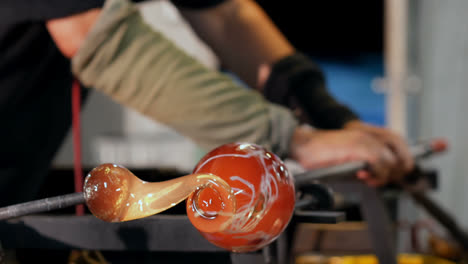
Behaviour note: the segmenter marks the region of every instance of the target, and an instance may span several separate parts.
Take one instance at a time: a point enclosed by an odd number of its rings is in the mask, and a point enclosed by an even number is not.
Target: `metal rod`
[[[297,200],[295,204],[295,209],[298,209],[306,207],[313,205],[316,205],[318,203],[317,199],[310,195],[308,195],[306,196],[300,200]]]
[[[459,226],[454,218],[439,205],[435,201],[431,200],[428,196],[421,192],[410,190],[412,189],[405,187],[406,191],[410,193],[411,196],[414,201],[421,206],[433,217],[444,227],[447,229],[454,239],[458,242],[465,252],[468,252],[468,234]]]
[[[325,179],[331,179],[331,178],[335,179],[343,177],[348,177],[358,171],[366,168],[366,163],[361,161],[357,161],[355,162],[351,162],[324,168],[318,169],[295,175],[294,177],[296,186],[298,186],[308,182],[324,180]]]
[[[85,203],[85,199],[83,193],[79,192],[80,193],[75,193],[42,199],[14,205],[8,206],[0,209],[0,220],[4,220],[17,217],[31,214],[51,211]]]

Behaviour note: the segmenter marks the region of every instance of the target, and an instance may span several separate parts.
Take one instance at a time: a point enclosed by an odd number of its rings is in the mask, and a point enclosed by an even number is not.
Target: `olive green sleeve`
[[[95,88],[120,103],[136,110],[147,116],[172,128],[191,139],[202,147],[210,149],[229,142],[248,142],[262,145],[281,156],[287,155],[290,141],[297,122],[290,111],[285,108],[269,103],[257,92],[243,88],[221,73],[208,69],[174,45],[160,33],[155,31],[144,23],[137,9],[127,0],[108,0],[99,18],[72,61],[73,71],[84,85]]]

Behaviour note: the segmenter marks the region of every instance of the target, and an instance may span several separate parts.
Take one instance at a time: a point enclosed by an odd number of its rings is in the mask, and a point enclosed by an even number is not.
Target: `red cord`
[[[72,85],[72,123],[73,141],[74,163],[74,180],[75,192],[83,192],[83,174],[81,160],[81,124],[80,119],[81,97],[81,87],[79,82],[75,79]],[[84,205],[77,205],[75,211],[76,209],[76,215],[84,215]]]

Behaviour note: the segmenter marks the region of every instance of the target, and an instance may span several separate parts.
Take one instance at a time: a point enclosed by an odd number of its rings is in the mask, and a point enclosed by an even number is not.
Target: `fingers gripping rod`
[[[312,181],[316,181],[332,179],[337,180],[337,179],[348,178],[358,171],[367,169],[368,167],[367,163],[363,161],[355,161],[342,164],[318,169],[309,171],[296,175],[295,176],[295,182],[296,186],[301,186],[301,185]],[[434,154],[444,152],[447,148],[447,143],[443,140],[438,139],[428,142],[412,146],[410,150],[412,155],[416,160],[420,159],[425,158]]]

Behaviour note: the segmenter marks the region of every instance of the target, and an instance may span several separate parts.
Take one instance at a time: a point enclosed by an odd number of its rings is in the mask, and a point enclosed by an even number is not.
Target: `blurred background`
[[[428,164],[440,170],[439,185],[433,195],[463,223],[468,223],[467,193],[468,151],[468,123],[464,115],[468,110],[468,91],[465,87],[468,81],[468,1],[462,0],[441,1],[437,0],[420,0],[302,1],[298,0],[284,1],[257,0],[295,46],[315,60],[324,70],[330,90],[340,100],[355,110],[365,122],[389,127],[406,136],[410,142],[437,137],[444,137],[450,142],[450,152]],[[143,167],[174,168],[183,171],[190,171],[204,152],[188,140],[167,128],[146,119],[135,112],[121,107],[94,91],[86,105],[82,116],[83,136],[83,162],[86,168],[105,162],[112,162],[136,168]],[[216,68],[220,65],[212,52],[199,41],[171,4],[166,1],[155,1],[141,5],[141,9],[148,23],[164,32],[184,49],[210,67]],[[55,159],[55,167],[72,167],[72,144],[69,138]],[[402,199],[400,210],[402,216],[408,219],[426,218],[408,200]]]

